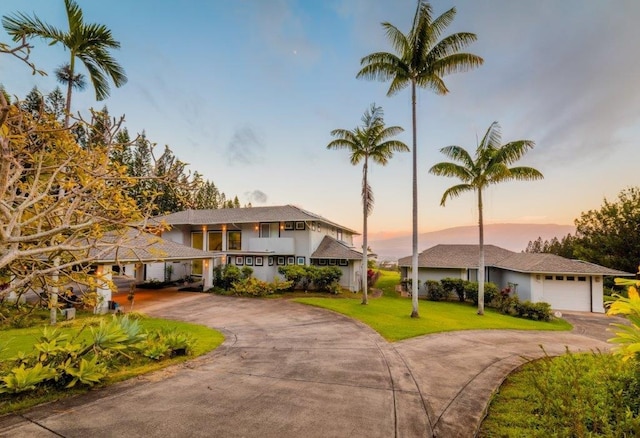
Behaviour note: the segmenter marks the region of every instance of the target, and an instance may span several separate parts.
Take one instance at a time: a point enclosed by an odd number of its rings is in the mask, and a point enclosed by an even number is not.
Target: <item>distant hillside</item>
[[[575,227],[571,225],[543,224],[493,224],[484,226],[485,234],[485,243],[494,245],[518,252],[525,250],[529,242],[540,237],[544,240],[549,240],[555,237],[561,238],[575,231]],[[478,244],[478,230],[477,226],[464,226],[419,234],[419,252],[438,244]],[[371,241],[368,246],[377,254],[380,261],[395,261],[400,258],[411,254],[411,234],[389,239]]]

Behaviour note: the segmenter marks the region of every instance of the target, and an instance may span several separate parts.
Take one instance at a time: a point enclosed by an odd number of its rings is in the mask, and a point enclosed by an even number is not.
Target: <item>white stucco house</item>
[[[362,254],[353,247],[353,237],[357,232],[320,216],[292,205],[278,206],[201,210],[187,210],[153,218],[171,227],[161,235],[162,239],[205,252],[212,259],[210,264],[207,259],[171,260],[171,254],[162,262],[146,264],[142,280],[167,280],[168,265],[173,279],[178,279],[186,276],[210,278],[215,267],[226,264],[233,264],[239,267],[248,266],[253,269],[253,276],[264,281],[271,281],[278,276],[278,267],[288,265],[338,266],[343,273],[340,283],[342,287],[355,291],[359,289],[359,283]]]
[[[495,283],[499,289],[510,287],[522,301],[529,300],[533,302],[548,302],[554,310],[586,311],[603,313],[603,276],[629,276],[633,274],[578,260],[572,260],[552,254],[536,253],[518,253],[492,245],[485,245],[486,281]],[[477,281],[479,254],[479,245],[442,245],[431,247],[419,254],[418,262],[419,270],[418,277],[422,284],[427,280],[440,280],[447,277]],[[402,278],[411,278],[411,255],[399,260]]]

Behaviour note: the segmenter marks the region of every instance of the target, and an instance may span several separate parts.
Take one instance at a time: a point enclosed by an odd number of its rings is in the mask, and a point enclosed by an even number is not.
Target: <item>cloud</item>
[[[545,8],[537,4],[518,2],[504,4],[499,15],[482,6],[482,2],[462,4],[459,9],[468,7],[482,27],[474,30],[478,35],[478,43],[474,46],[485,59],[485,63],[474,76],[478,81],[464,85],[467,92],[473,92],[477,110],[493,108],[497,119],[501,121],[506,133],[513,127],[517,136],[504,135],[505,141],[521,138],[529,138],[536,141],[536,155],[540,160],[561,165],[578,160],[598,160],[625,142],[625,128],[640,123],[640,95],[634,92],[640,71],[640,58],[628,55],[634,52],[640,33],[636,18],[640,13],[640,2],[627,1],[614,5],[602,2],[585,3],[572,0],[561,2],[544,1]],[[470,99],[467,94],[460,99]]]
[[[255,190],[251,192],[245,192],[244,194],[249,203],[256,204],[264,204],[267,202],[267,198],[268,198],[266,194],[260,190]]]
[[[268,1],[254,0],[246,3],[249,7],[243,11],[245,17],[250,17],[252,32],[258,37],[257,41],[263,50],[264,61],[273,62],[272,56],[294,58],[308,66],[315,64],[320,56],[320,48],[312,42],[307,33],[307,22],[315,18],[311,16],[306,16],[305,11],[297,7],[295,3],[289,0],[272,0]]]
[[[252,128],[245,126],[236,130],[226,149],[226,157],[230,165],[248,165],[256,163],[263,158],[264,145]]]

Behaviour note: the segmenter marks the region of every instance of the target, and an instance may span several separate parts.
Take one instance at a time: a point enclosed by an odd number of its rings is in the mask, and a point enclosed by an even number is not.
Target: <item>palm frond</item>
[[[470,184],[460,184],[449,188],[444,192],[439,205],[444,206],[447,199],[451,198],[452,199],[457,197],[467,192],[474,191],[476,190],[474,186]]]
[[[374,202],[374,198],[372,189],[369,183],[364,184],[364,176],[363,178],[362,195],[363,205],[365,209],[367,216],[370,216],[373,210]]]
[[[487,130],[485,134],[480,142],[477,147],[478,149],[475,155],[479,156],[482,155],[482,151],[495,150],[499,147],[502,137],[500,124],[496,121],[494,121]],[[486,151],[485,154],[486,157]]]
[[[473,33],[461,32],[447,36],[435,44],[431,51],[435,59],[441,59],[451,55],[457,54],[461,50],[477,40],[477,36]]]
[[[459,53],[455,54],[452,54],[433,62],[432,70],[440,76],[448,75],[448,74],[465,72],[482,65],[484,61],[480,56],[467,53]]]
[[[84,25],[83,13],[78,4],[73,0],[65,0],[65,8],[67,16],[70,33],[68,34],[74,34],[78,32]]]
[[[544,178],[543,174],[536,169],[529,167],[514,167],[509,169],[513,179],[520,181],[525,181],[540,180]]]
[[[521,158],[529,150],[534,148],[535,144],[532,140],[519,140],[517,141],[509,142],[501,147],[496,153],[496,160],[504,161],[505,163],[509,164],[513,163]]]
[[[432,21],[430,24],[431,41],[433,47],[436,42],[449,25],[451,25],[454,19],[457,12],[456,8],[452,6],[452,8],[443,13]]]
[[[11,36],[14,41],[20,41],[23,37],[28,39],[35,37],[52,40],[52,44],[64,41],[64,32],[43,22],[37,17],[32,18],[23,13],[17,13],[11,16],[2,16],[2,23],[7,33]]]
[[[474,180],[476,176],[472,170],[465,167],[459,164],[448,162],[441,162],[434,165],[429,169],[429,173],[438,176],[453,177],[457,178],[466,183],[470,183]]]
[[[401,54],[405,54],[409,50],[410,46],[409,42],[404,34],[393,25],[387,22],[382,23],[382,25],[385,30],[387,37],[391,43],[396,52]]]
[[[453,145],[440,149],[440,152],[452,160],[457,161],[470,168],[474,166],[474,161],[468,151],[463,148],[459,146]]]

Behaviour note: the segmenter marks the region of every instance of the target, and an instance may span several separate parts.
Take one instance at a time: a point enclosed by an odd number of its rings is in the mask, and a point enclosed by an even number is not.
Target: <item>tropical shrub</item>
[[[329,266],[325,267],[314,267],[316,271],[314,278],[314,285],[316,289],[322,291],[335,292],[342,274],[342,270],[338,267],[334,266]]]
[[[443,286],[441,282],[432,280],[427,280],[425,284],[426,292],[427,299],[433,301],[442,301],[448,299],[449,293]]]
[[[173,331],[162,331],[149,334],[141,329],[138,320],[124,316],[119,317],[114,315],[111,319],[101,319],[97,325],[91,320],[72,337],[48,327],[43,328],[42,335],[34,345],[31,352],[21,352],[13,359],[10,371],[4,373],[0,372],[0,393],[17,393],[35,390],[41,387],[69,388],[79,384],[89,386],[100,383],[108,374],[111,367],[126,364],[142,356],[155,360],[180,354],[189,354],[192,342],[186,335]],[[88,328],[91,334],[88,340],[80,341],[78,335]]]
[[[278,272],[285,277],[287,281],[291,282],[291,290],[296,288],[304,290],[308,290],[312,285],[316,290],[333,292],[337,289],[337,285],[342,275],[342,271],[339,267],[333,266],[321,267],[313,266],[290,265],[278,267]]]
[[[236,266],[231,264],[227,264],[223,266],[219,266],[214,269],[213,284],[213,288],[220,288],[226,290],[230,290],[234,283],[241,280],[245,274]]]
[[[290,265],[286,266],[282,266],[278,268],[278,273],[282,275],[286,280],[291,282],[291,290],[293,290],[297,285],[302,283],[303,278],[307,275],[307,271],[304,266],[298,265]]]
[[[367,285],[368,289],[374,287],[376,283],[380,276],[380,272],[372,269],[368,269],[367,274]]]
[[[465,301],[465,285],[466,281],[459,278],[445,278],[440,281],[444,290],[451,294],[455,293],[461,303]]]
[[[640,285],[640,280],[634,279],[627,279],[615,278],[615,284],[628,287],[627,292],[628,298],[615,294],[616,301],[610,304],[607,314],[612,315],[620,314],[625,316],[632,325],[620,324],[611,324],[616,328],[615,337],[609,341],[617,344],[616,352],[622,355],[625,360],[633,358],[640,358],[640,296],[638,292]]]
[[[528,319],[536,320],[541,321],[550,321],[553,317],[550,304],[545,302],[538,302],[534,303],[528,300],[523,302],[517,301],[514,306],[516,316]]]
[[[638,391],[638,362],[626,362],[619,356],[597,352],[581,354],[567,354],[557,357],[545,357],[526,365],[519,371],[509,377],[492,402],[487,419],[483,424],[479,436],[484,437],[502,436],[507,437],[623,437],[640,436],[640,395]]]
[[[478,282],[464,282],[464,295],[466,299],[472,301],[474,305],[478,304]],[[484,302],[488,304],[492,302],[498,293],[498,286],[491,282],[485,282],[484,291]]]
[[[259,297],[270,295],[279,292],[290,290],[291,286],[291,281],[284,281],[277,279],[270,283],[251,277],[250,278],[244,279],[234,283],[229,292],[232,294],[240,296]]]

